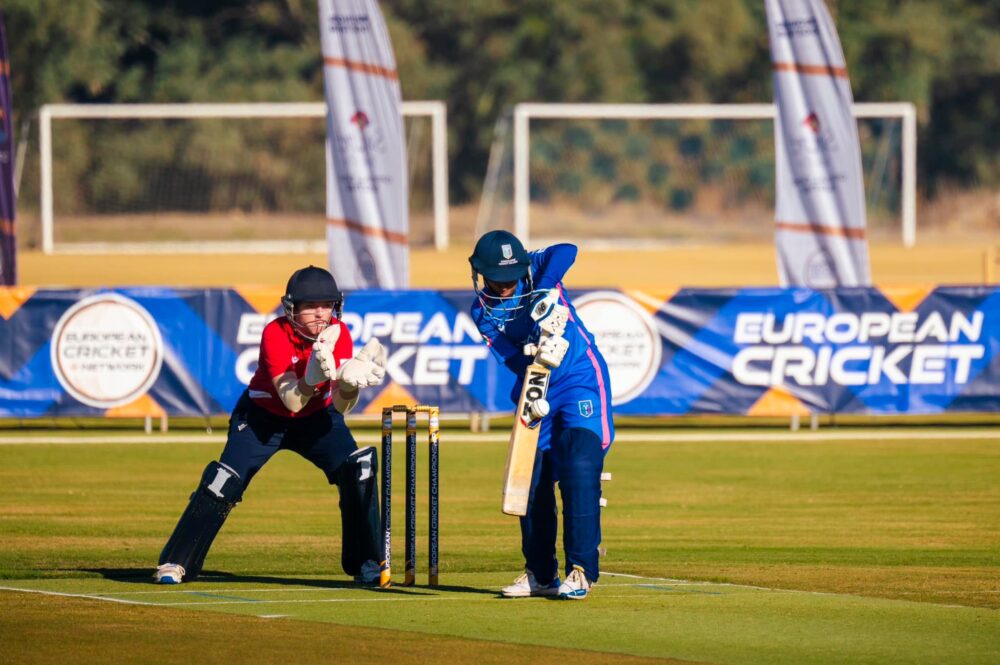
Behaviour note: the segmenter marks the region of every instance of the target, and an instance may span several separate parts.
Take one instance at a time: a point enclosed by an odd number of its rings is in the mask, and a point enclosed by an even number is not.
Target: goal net
[[[509,229],[534,246],[565,239],[588,245],[642,245],[654,242],[705,243],[761,241],[772,237],[775,192],[774,105],[679,105],[521,104],[498,122],[477,223],[479,233],[496,228]],[[856,104],[854,113],[858,117],[870,236],[901,236],[908,247],[915,241],[915,116],[912,104]]]
[[[44,252],[172,251],[325,252],[326,167],[325,162],[325,103],[273,104],[53,105],[42,107],[40,129],[42,177],[42,243]],[[407,147],[412,245],[447,246],[446,110],[442,102],[404,102],[403,111]]]

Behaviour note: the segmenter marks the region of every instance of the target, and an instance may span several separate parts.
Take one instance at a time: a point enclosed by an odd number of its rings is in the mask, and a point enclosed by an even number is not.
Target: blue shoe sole
[[[586,598],[589,592],[585,590],[576,590],[569,593],[563,594],[559,594],[560,598],[570,600],[577,600]]]

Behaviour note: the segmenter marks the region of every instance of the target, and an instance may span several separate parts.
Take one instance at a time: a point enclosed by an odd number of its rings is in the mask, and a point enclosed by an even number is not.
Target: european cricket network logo
[[[104,293],[82,299],[66,311],[56,324],[51,340],[51,363],[57,379],[67,393],[80,402],[89,406],[106,409],[127,404],[144,395],[158,378],[163,363],[163,341],[158,327],[150,314],[137,302],[114,293]]]
[[[612,291],[595,291],[584,295],[574,300],[573,305],[587,329],[593,334],[598,347],[608,366],[612,391],[612,405],[627,403],[641,394],[655,378],[659,370],[662,356],[662,344],[660,336],[652,316],[632,299],[620,293]],[[581,415],[586,415],[581,404]]]
[[[859,386],[889,384],[963,385],[969,382],[973,363],[985,357],[986,349],[981,339],[983,332],[983,313],[978,311],[968,316],[961,312],[924,312],[841,312],[828,315],[814,312],[791,313],[779,318],[766,312],[744,312],[737,316],[732,341],[741,347],[732,360],[732,373],[738,383],[754,386],[775,386],[790,383],[800,386]]]

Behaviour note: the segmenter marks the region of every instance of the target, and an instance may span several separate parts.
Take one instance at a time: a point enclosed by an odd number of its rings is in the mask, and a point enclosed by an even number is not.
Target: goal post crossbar
[[[594,104],[522,103],[515,106],[513,116],[514,134],[514,227],[516,235],[527,244],[529,240],[529,121],[533,118],[558,119],[645,119],[651,120],[710,119],[747,119],[774,120],[778,114],[774,104]],[[856,103],[851,107],[856,118],[899,117],[902,121],[901,171],[902,185],[902,242],[905,247],[913,247],[916,242],[916,109],[914,104],[907,102],[889,103]]]
[[[41,221],[42,249],[45,254],[54,254],[54,199],[52,169],[52,119],[197,119],[220,118],[321,118],[326,115],[326,102],[306,102],[302,103],[189,103],[167,104],[48,104],[41,107],[39,113],[39,131],[41,186]],[[443,101],[403,101],[402,116],[429,116],[431,120],[432,152],[434,237],[435,248],[440,251],[447,249],[449,243],[447,137],[447,107]],[[305,244],[296,242],[290,251]]]

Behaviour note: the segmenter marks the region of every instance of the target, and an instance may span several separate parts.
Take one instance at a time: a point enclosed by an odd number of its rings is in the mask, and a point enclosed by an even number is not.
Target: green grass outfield
[[[258,477],[214,544],[201,581],[171,589],[148,583],[157,556],[206,463],[222,449],[219,435],[59,432],[53,444],[45,433],[0,435],[0,646],[4,662],[420,662],[641,662],[646,658],[709,663],[997,663],[1000,651],[1000,427],[825,428],[816,433],[766,429],[624,429],[606,463],[614,478],[605,485],[604,574],[589,599],[581,602],[498,598],[498,589],[519,572],[517,523],[499,512],[499,487],[506,446],[503,432],[480,436],[447,429],[442,436],[441,585],[426,588],[426,479],[421,469],[417,588],[356,589],[339,569],[338,495],[315,469],[293,453],[278,454]],[[401,484],[395,488],[395,573],[401,573],[404,501]],[[395,479],[402,483],[402,454],[397,454]],[[364,429],[361,441],[375,441],[376,432]]]

